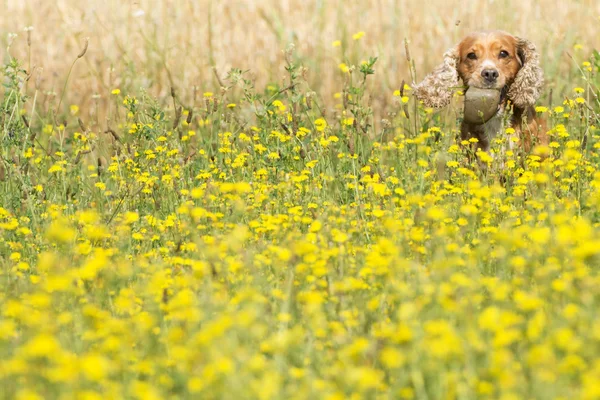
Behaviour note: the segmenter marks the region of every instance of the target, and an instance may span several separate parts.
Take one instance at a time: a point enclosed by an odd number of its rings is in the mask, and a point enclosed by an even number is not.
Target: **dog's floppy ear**
[[[445,52],[443,63],[439,65],[429,74],[423,80],[423,81],[414,87],[416,97],[423,102],[426,107],[441,108],[449,104],[453,96],[452,88],[458,86],[459,78],[457,68],[459,59],[458,48],[454,47]]]
[[[508,91],[508,97],[514,105],[520,108],[525,108],[529,106],[533,106],[540,96],[544,81],[543,72],[539,64],[539,55],[534,44],[525,39],[517,37],[517,53],[522,65]]]

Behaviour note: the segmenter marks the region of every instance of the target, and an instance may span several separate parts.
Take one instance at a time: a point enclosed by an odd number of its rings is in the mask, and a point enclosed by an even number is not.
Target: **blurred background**
[[[3,15],[0,20],[4,61],[11,55],[19,58],[27,71],[37,68],[28,84],[40,91],[40,101],[50,101],[61,93],[70,66],[82,49],[85,37],[90,37],[86,55],[74,66],[63,107],[76,103],[87,112],[94,112],[92,104],[110,100],[110,93],[117,87],[123,92],[145,88],[153,95],[167,97],[172,83],[182,98],[191,100],[195,86],[197,92],[218,90],[219,84],[212,67],[222,79],[232,67],[250,71],[258,89],[270,83],[281,83],[285,76],[283,51],[290,43],[294,43],[297,56],[308,69],[307,82],[326,104],[335,103],[334,94],[340,91],[343,79],[339,64],[356,65],[370,56],[379,57],[374,78],[369,81],[375,104],[385,108],[387,99],[403,80],[411,83],[404,43],[406,37],[419,79],[441,60],[442,53],[468,32],[478,29],[502,29],[531,39],[539,48],[549,87],[557,94],[573,87],[572,79],[578,74],[576,66],[586,59],[594,48],[600,47],[599,23],[600,2],[596,0],[374,0],[370,1],[276,0],[219,1],[203,0],[59,0],[53,1],[3,0]]]

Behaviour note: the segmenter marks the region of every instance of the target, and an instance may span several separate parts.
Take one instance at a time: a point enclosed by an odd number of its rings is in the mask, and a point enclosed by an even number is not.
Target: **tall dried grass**
[[[588,46],[600,46],[600,38],[597,31],[600,2],[593,0],[462,0],[443,1],[389,0],[358,1],[288,0],[215,1],[211,0],[140,0],[124,2],[120,0],[58,0],[54,2],[5,0],[0,26],[2,33],[15,32],[19,34],[9,52],[27,62],[26,68],[40,67],[38,84],[46,102],[61,96],[62,85],[72,60],[80,51],[85,37],[90,37],[90,47],[86,56],[73,72],[63,107],[72,102],[84,105],[99,101],[110,101],[110,93],[113,88],[147,87],[150,93],[167,97],[172,85],[178,88],[178,94],[190,100],[195,86],[200,90],[211,90],[218,86],[212,67],[223,77],[231,67],[252,70],[258,85],[281,80],[284,74],[283,49],[293,42],[309,71],[308,81],[327,103],[340,88],[339,62],[356,63],[370,55],[378,55],[377,74],[372,83],[375,93],[393,90],[410,77],[404,53],[403,39],[408,38],[419,77],[439,61],[442,52],[466,33],[475,29],[503,29],[532,39],[540,48],[550,85],[558,95],[570,77],[566,74],[572,61],[567,55],[575,43],[584,43]],[[27,46],[26,26],[31,26],[31,48]],[[359,31],[367,33],[358,42],[351,35]],[[342,40],[342,47],[332,47],[334,40]]]

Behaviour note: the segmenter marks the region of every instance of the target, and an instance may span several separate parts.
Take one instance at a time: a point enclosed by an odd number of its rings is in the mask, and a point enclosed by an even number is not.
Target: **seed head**
[[[77,58],[81,58],[86,54],[88,47],[89,43],[89,39],[87,36],[84,40],[84,46],[82,50],[78,55]]]

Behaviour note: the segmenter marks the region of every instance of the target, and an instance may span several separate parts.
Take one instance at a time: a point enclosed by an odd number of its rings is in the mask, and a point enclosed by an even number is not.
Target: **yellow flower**
[[[109,373],[111,368],[111,364],[109,360],[105,357],[101,355],[97,354],[89,354],[82,357],[80,361],[80,367],[84,377],[89,381],[94,382],[99,382],[103,380]]]
[[[322,223],[318,220],[315,220],[310,226],[309,231],[315,233],[313,232],[318,232],[320,231],[322,227]]]
[[[346,242],[349,238],[347,234],[337,229],[333,229],[331,232],[332,236],[334,242],[341,244]]]
[[[437,207],[432,207],[428,209],[426,214],[427,218],[432,219],[430,220],[436,221],[443,220],[447,215],[445,211],[441,208]]]
[[[33,390],[25,388],[21,388],[23,389],[19,389],[19,390],[16,394],[15,400],[44,400],[44,396],[40,395]]]
[[[382,363],[386,368],[393,369],[402,367],[406,362],[406,356],[402,352],[395,348],[391,347],[387,347],[381,350],[380,359]]]
[[[66,170],[59,164],[57,163],[53,165],[48,169],[48,173],[52,173],[63,172]]]
[[[318,118],[318,119],[314,121],[315,127],[317,131],[322,132],[324,131],[327,126],[327,124],[326,120],[322,118]]]
[[[332,42],[332,46],[335,47],[340,47],[342,43],[341,44],[341,40],[336,40]]]
[[[353,40],[358,40],[362,38],[365,34],[365,32],[364,31],[360,31],[352,35]]]
[[[47,357],[49,358],[56,355],[61,349],[60,345],[54,336],[45,333],[41,333],[30,340],[24,345],[22,349],[25,356],[34,358],[41,357]]]
[[[350,368],[347,374],[348,381],[354,385],[355,385],[357,389],[362,391],[376,389],[382,386],[384,381],[384,374],[382,371],[366,366],[361,367],[356,367]]]
[[[120,89],[116,88],[117,89],[113,89],[111,92],[111,94],[115,95],[119,95],[121,93]]]
[[[493,159],[490,155],[489,153],[483,151],[479,151],[478,150],[477,155],[481,161],[488,164],[492,163]]]
[[[127,224],[131,224],[135,222],[139,221],[139,214],[136,212],[129,211],[124,214],[124,223]]]
[[[70,226],[69,222],[65,219],[62,218],[55,221],[50,225],[46,231],[46,236],[51,242],[60,243],[67,243],[71,242],[75,239],[77,232]]]
[[[280,112],[282,112],[286,110],[286,106],[279,100],[274,100],[272,104],[275,108],[276,106]]]

